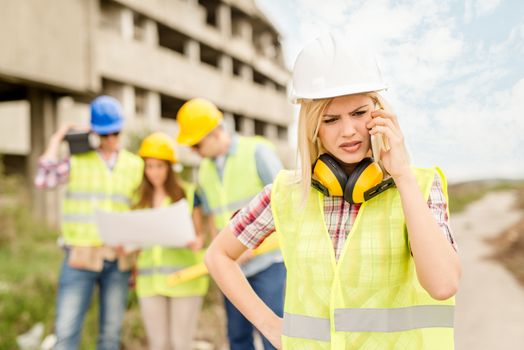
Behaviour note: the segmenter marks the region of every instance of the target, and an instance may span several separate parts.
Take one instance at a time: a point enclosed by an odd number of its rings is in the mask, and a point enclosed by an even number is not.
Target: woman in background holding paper
[[[174,272],[202,261],[203,257],[203,241],[201,225],[201,213],[198,199],[195,195],[194,186],[181,182],[172,169],[172,164],[176,163],[173,141],[164,133],[154,133],[144,139],[138,154],[145,159],[144,179],[138,190],[138,200],[135,208],[139,209],[164,207],[182,200],[187,200],[195,226],[196,239],[184,248],[177,248],[156,246],[142,250],[138,260],[138,272],[136,288],[150,349],[155,350],[171,349],[176,350],[190,349],[192,340],[195,333],[203,299],[208,287],[208,277],[203,277],[174,286],[168,285],[168,276]]]

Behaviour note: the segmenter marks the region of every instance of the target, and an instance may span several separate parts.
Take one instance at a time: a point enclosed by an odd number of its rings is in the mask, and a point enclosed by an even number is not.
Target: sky
[[[280,33],[287,67],[291,70],[296,57],[302,47],[319,35],[334,30],[361,37],[379,56],[383,72],[389,88],[384,94],[398,116],[413,163],[418,166],[441,166],[450,182],[490,178],[524,179],[524,0],[466,0],[462,1],[430,0],[256,0],[257,5]],[[295,127],[289,132],[297,133]]]

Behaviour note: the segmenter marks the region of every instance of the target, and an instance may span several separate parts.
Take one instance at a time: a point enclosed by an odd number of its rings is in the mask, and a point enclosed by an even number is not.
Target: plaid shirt
[[[275,231],[275,226],[272,214],[270,202],[271,194],[271,184],[269,184],[245,207],[238,212],[232,219],[229,225],[236,237],[248,248],[256,248],[263,242],[265,238]],[[340,197],[330,196],[324,196],[324,219],[331,238],[337,261],[342,252],[348,233],[349,233],[359,211],[360,204],[351,205]],[[442,232],[455,249],[457,249],[453,234],[449,225],[449,218],[447,212],[447,202],[442,189],[442,185],[439,176],[435,176],[428,201],[428,206],[442,230]]]
[[[69,181],[70,167],[70,158],[68,157],[58,161],[42,160],[38,162],[38,167],[34,182],[36,187],[42,189],[52,189],[60,185],[65,184]],[[107,160],[101,157],[110,170],[112,170],[116,164],[118,157],[118,152],[114,152]]]

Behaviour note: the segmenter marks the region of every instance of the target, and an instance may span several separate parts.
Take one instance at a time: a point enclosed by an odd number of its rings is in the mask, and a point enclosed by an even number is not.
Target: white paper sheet
[[[187,201],[183,199],[167,207],[152,209],[135,210],[127,212],[115,213],[100,211],[96,212],[95,218],[102,241],[108,245],[117,245],[146,247],[159,244],[157,245],[176,247],[185,247],[187,243],[195,239],[195,232]]]

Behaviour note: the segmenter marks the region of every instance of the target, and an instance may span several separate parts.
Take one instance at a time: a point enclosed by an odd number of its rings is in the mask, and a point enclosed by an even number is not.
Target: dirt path
[[[459,246],[460,254],[463,266],[463,276],[457,299],[455,325],[456,350],[509,349],[524,349],[524,290],[504,267],[495,261],[484,258],[492,253],[492,248],[483,239],[495,236],[518,221],[523,213],[511,208],[516,196],[513,192],[494,192],[468,207],[463,213],[452,216],[452,224]]]

